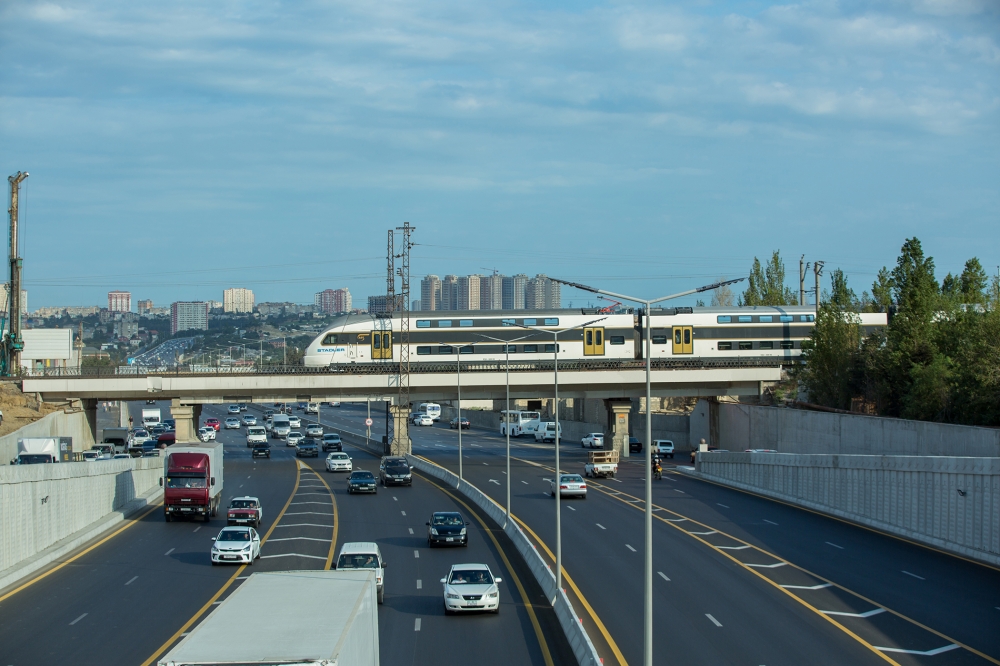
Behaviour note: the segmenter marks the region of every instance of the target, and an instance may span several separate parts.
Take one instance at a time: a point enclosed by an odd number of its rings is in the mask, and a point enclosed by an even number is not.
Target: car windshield
[[[230,508],[234,508],[238,509],[243,508],[256,508],[256,502],[252,500],[241,500],[237,499],[232,501]]]
[[[325,441],[338,441],[341,439],[340,438],[339,434],[325,434],[323,438],[324,438]]]
[[[393,474],[404,474],[409,472],[409,468],[405,465],[396,464],[386,465],[386,472]]]
[[[234,530],[230,531],[221,531],[216,541],[237,542],[245,542],[250,541],[250,536],[248,531],[241,531]]]
[[[449,580],[449,584],[454,585],[470,584],[471,585],[485,585],[493,583],[493,578],[490,572],[485,570],[460,570],[452,572]]]
[[[265,434],[265,430],[262,428],[258,427],[248,428],[248,434],[256,435],[260,435]]]
[[[337,460],[343,460],[347,459],[347,455],[343,453],[333,453],[328,456],[328,459]]]
[[[206,488],[207,486],[205,477],[181,476],[172,476],[167,477],[166,484],[167,488],[182,488],[193,489]]]
[[[137,437],[144,437],[148,436],[148,435],[147,431],[141,429],[134,431],[134,435]]]
[[[583,478],[579,475],[563,475],[560,480],[564,483],[568,482],[575,483],[583,483]]]
[[[370,472],[354,472],[350,475],[352,480],[369,480],[374,479],[374,475]]]
[[[379,568],[377,555],[370,553],[342,554],[338,560],[337,569],[375,569]]]
[[[460,526],[465,524],[460,514],[434,514],[432,521],[432,525],[437,526]]]

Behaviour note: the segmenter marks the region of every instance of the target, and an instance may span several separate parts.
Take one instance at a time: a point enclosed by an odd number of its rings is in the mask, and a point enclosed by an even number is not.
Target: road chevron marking
[[[833,615],[849,617],[867,618],[885,612],[885,608],[878,608],[862,613],[854,613],[822,610],[821,612],[828,615]]]
[[[951,644],[942,647],[927,651],[908,650],[897,648],[882,647],[876,646],[876,649],[881,651],[888,652],[910,654],[924,656],[934,656],[961,647],[959,644]]]

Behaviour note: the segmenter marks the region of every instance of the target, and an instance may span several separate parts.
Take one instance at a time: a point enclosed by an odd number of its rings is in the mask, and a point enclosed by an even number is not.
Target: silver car
[[[321,438],[324,434],[322,425],[317,424],[311,424],[306,427],[305,432],[307,437],[317,437]]]
[[[243,417],[243,424],[247,426],[257,426],[257,419],[255,415],[249,414],[245,414]]]
[[[585,481],[581,475],[575,474],[563,474],[560,478],[559,489],[560,497],[580,497],[586,500],[587,490],[587,486]],[[550,481],[550,491],[555,498],[556,484],[554,479]]]
[[[301,442],[305,438],[302,433],[296,431],[292,431],[287,434],[286,440],[286,446],[294,446]]]

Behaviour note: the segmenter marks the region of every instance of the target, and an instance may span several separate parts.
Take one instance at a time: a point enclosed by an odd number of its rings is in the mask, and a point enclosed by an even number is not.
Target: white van
[[[535,442],[546,442],[550,441],[554,442],[556,437],[556,426],[555,422],[541,422],[538,426],[534,433]],[[562,433],[560,424],[558,429],[558,433],[561,439]]]
[[[428,416],[434,421],[439,421],[441,417],[441,408],[439,404],[433,403],[421,403],[416,411],[425,413]]]
[[[264,427],[258,426],[251,426],[247,428],[247,432],[246,439],[248,448],[249,447],[256,443],[267,443],[268,440],[267,433]]]
[[[383,603],[384,597],[384,575],[385,563],[377,544],[373,542],[351,542],[343,544],[335,565],[337,571],[362,569],[373,570],[376,576],[377,599],[379,604]]]
[[[277,414],[272,417],[271,434],[275,437],[281,439],[285,438],[291,430],[291,425],[289,417],[283,414]]]

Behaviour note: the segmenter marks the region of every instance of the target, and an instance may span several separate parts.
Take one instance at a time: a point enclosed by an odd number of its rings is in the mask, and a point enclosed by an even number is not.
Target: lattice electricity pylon
[[[410,404],[410,357],[409,353],[410,321],[409,311],[410,303],[410,251],[413,245],[411,241],[411,233],[416,229],[405,222],[403,226],[397,228],[402,234],[402,247],[400,257],[401,263],[398,273],[400,277],[400,296],[402,301],[399,326],[400,348],[398,372],[398,405],[408,412]]]

